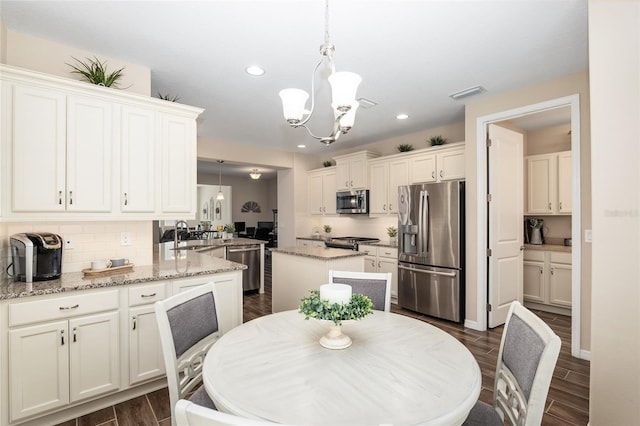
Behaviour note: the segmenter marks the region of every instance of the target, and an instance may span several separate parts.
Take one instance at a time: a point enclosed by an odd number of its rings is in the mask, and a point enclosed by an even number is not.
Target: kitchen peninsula
[[[59,279],[28,284],[3,277],[0,283],[0,336],[7,350],[0,353],[0,424],[40,425],[46,415],[46,424],[56,424],[166,386],[165,369],[153,303],[193,287],[212,282],[216,291],[219,330],[224,333],[241,324],[243,317],[242,273],[246,266],[211,255],[205,246],[199,246],[197,250],[187,246],[175,248],[172,242],[154,246],[153,265],[136,265],[127,273],[112,272],[102,276],[87,277],[81,272],[63,273]]]
[[[272,249],[272,309],[274,313],[298,308],[301,299],[307,296],[310,289],[319,289],[320,285],[327,283],[329,278],[329,270],[336,270],[360,272],[364,272],[364,259],[365,253],[349,250],[320,247],[293,247]]]

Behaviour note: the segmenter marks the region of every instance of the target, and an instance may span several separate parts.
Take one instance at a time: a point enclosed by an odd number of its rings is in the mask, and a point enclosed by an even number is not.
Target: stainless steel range
[[[380,240],[376,238],[360,237],[337,237],[332,239],[329,241],[325,241],[325,247],[335,248],[348,249],[356,251],[358,250],[358,244],[365,244],[378,243]]]

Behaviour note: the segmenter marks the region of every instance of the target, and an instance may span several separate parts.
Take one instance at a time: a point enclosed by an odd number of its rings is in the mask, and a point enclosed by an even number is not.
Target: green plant
[[[372,301],[365,295],[357,293],[352,294],[350,302],[346,304],[330,303],[329,300],[321,300],[319,290],[309,290],[311,296],[301,299],[301,304],[299,308],[299,312],[305,315],[306,321],[310,318],[332,321],[335,325],[341,325],[342,320],[358,320],[363,318],[371,313],[373,305]]]
[[[387,228],[387,233],[389,237],[396,237],[398,232],[397,228],[394,226],[392,226]]]
[[[330,233],[332,231],[332,227],[329,225],[324,225],[323,228],[324,228],[324,232],[326,233]]]
[[[117,82],[122,76],[123,67],[108,74],[106,67],[106,60],[104,63],[94,57],[94,59],[86,58],[88,63],[83,62],[74,57],[71,58],[78,62],[78,65],[68,64],[73,70],[72,72],[82,75],[89,83],[110,87],[112,86],[117,87]]]
[[[235,231],[235,226],[232,224],[226,224],[224,227],[224,231],[230,233],[234,233]]]
[[[428,141],[431,145],[432,146],[442,145],[446,143],[447,141],[448,140],[441,135],[435,135],[437,136],[432,136]]]
[[[323,162],[323,166],[325,167],[329,167],[332,166],[332,162],[329,160],[327,160]]]
[[[410,144],[401,144],[397,146],[397,150],[400,152],[408,152],[414,150],[414,147]]]
[[[164,100],[172,102],[177,102],[180,98],[176,95],[172,97],[171,95],[167,94],[161,94],[159,91],[158,93],[158,98]]]
[[[529,218],[528,221],[528,223],[530,227],[535,229],[540,228],[543,226],[543,219],[535,218]]]

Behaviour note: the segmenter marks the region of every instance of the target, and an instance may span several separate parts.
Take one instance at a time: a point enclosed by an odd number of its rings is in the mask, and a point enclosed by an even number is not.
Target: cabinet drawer
[[[378,256],[381,257],[397,259],[398,255],[398,253],[397,248],[383,247],[378,247]]]
[[[544,251],[532,250],[525,250],[523,256],[524,260],[533,261],[544,262],[544,257],[545,253]]]
[[[559,252],[550,252],[550,262],[553,263],[558,263],[567,264],[571,265],[572,261],[572,257],[571,253]]]
[[[129,306],[135,306],[152,303],[162,300],[166,297],[165,283],[157,283],[154,284],[129,288]]]
[[[358,251],[361,252],[362,252],[368,255],[377,256],[377,247],[375,246],[363,245],[359,245],[358,247]]]
[[[17,303],[9,305],[9,326],[14,326],[64,318],[98,312],[117,309],[119,305],[118,290],[112,290],[103,292],[88,294],[79,294],[71,296],[57,297],[49,299],[21,303]]]

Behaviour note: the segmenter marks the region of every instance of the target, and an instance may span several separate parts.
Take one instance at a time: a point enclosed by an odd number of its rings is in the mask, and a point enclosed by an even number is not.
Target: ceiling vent
[[[357,99],[357,100],[359,104],[360,108],[367,109],[369,109],[377,105],[378,105],[378,103],[369,99],[362,97]]]
[[[486,90],[486,89],[481,86],[475,86],[450,94],[451,95],[447,95],[454,100],[458,100],[479,94],[487,91]]]

